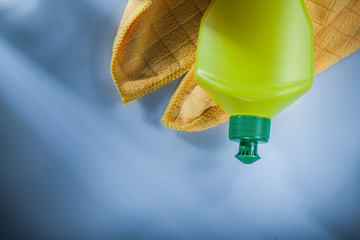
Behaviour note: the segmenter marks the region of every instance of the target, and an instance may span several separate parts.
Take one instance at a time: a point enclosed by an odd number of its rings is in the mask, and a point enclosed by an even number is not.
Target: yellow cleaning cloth
[[[200,20],[211,0],[130,0],[124,14],[114,43],[111,70],[114,81],[121,95],[123,103],[127,103],[155,90],[172,81],[187,72],[181,83],[171,99],[163,117],[162,122],[167,126],[178,130],[199,131],[215,126],[228,120],[228,115],[194,82],[193,70]],[[314,74],[319,73],[360,48],[360,0],[304,0],[314,26],[315,52],[315,63]]]

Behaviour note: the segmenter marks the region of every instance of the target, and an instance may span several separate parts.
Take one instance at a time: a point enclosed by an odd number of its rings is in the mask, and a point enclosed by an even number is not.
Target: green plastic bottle
[[[229,139],[240,143],[239,151],[236,157],[244,163],[249,164],[261,158],[257,153],[257,143],[269,141],[271,119],[310,89],[313,81],[313,28],[303,0],[213,0],[203,18],[200,29],[195,68],[195,79],[199,86],[211,96],[230,116]]]

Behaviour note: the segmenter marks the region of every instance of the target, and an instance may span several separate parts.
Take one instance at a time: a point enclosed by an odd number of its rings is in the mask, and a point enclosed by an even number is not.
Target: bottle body
[[[313,32],[310,20],[306,12],[303,0],[254,0],[250,1],[242,0],[214,0],[210,6],[203,19],[200,31],[198,49],[195,70],[195,81],[231,116],[245,115],[263,117],[271,119],[307,91],[312,86],[313,72]]]
[[[243,116],[271,119],[301,96],[311,87],[313,79],[313,28],[303,0],[254,0],[250,1],[244,0],[213,0],[202,20],[200,30],[195,69],[195,79],[199,86],[205,91],[232,117]]]

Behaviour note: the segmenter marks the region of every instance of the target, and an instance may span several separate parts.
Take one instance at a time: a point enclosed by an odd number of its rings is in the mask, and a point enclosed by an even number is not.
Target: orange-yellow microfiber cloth
[[[161,121],[167,126],[178,130],[199,131],[215,126],[228,120],[228,115],[195,83],[193,75],[198,34],[201,18],[212,0],[129,0],[114,43],[111,65],[112,76],[124,103],[134,100],[165,85],[186,73],[184,78],[172,97]],[[314,53],[315,59],[314,74],[319,73],[360,48],[360,0],[304,0],[314,27]]]

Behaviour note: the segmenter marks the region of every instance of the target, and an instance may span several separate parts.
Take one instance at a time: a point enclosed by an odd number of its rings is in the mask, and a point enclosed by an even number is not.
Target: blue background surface
[[[260,146],[261,161],[249,166],[243,165],[233,157],[239,147],[227,139],[228,124],[198,133],[176,132],[161,125],[161,117],[180,80],[174,82],[157,91],[124,106],[111,79],[109,68],[113,40],[127,0],[0,0],[0,239],[7,239],[271,239],[360,239],[359,223],[360,219],[360,52],[355,53],[315,78],[313,89],[274,119],[270,143]]]

